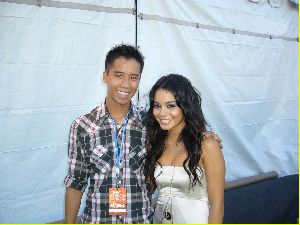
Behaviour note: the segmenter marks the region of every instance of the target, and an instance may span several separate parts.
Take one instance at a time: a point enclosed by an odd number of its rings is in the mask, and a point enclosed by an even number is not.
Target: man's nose
[[[128,76],[123,76],[123,77],[121,85],[123,87],[130,87],[130,77]]]

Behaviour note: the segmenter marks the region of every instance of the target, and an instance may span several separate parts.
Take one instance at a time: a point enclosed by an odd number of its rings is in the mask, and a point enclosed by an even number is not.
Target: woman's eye
[[[157,104],[154,104],[153,108],[154,107],[155,108],[159,108],[161,106]]]
[[[177,106],[174,104],[170,104],[166,106],[169,108],[175,108]]]

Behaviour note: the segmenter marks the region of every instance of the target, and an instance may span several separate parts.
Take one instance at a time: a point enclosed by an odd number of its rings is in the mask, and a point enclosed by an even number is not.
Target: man
[[[128,45],[119,45],[110,50],[107,54],[105,62],[105,70],[103,74],[103,80],[107,87],[107,95],[104,103],[90,112],[76,119],[72,124],[70,132],[68,174],[65,179],[66,195],[65,223],[76,223],[77,214],[79,209],[82,194],[87,186],[89,180],[89,187],[87,195],[85,208],[81,220],[82,223],[149,223],[152,212],[149,193],[145,181],[143,170],[143,157],[145,153],[144,143],[145,131],[142,121],[142,115],[145,113],[131,103],[131,99],[137,90],[144,64],[144,56],[135,48]],[[119,213],[114,209],[110,210],[109,201],[109,188],[115,188],[117,187],[125,189],[126,195],[125,209],[119,209]]]
[[[103,80],[107,87],[107,94],[105,102],[88,113],[76,119],[71,126],[69,145],[69,151],[68,174],[65,179],[66,192],[65,223],[75,223],[80,205],[82,194],[89,183],[85,207],[80,223],[150,223],[153,212],[150,201],[151,197],[149,188],[145,181],[144,170],[145,140],[145,128],[142,122],[145,112],[130,102],[137,90],[144,64],[144,57],[135,47],[128,45],[117,45],[106,54],[105,69],[103,73]]]

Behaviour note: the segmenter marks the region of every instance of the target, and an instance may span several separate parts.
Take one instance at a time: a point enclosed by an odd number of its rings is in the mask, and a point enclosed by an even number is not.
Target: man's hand
[[[205,131],[203,134],[203,139],[210,137],[211,137],[218,142],[220,149],[221,149],[223,148],[222,141],[217,134],[211,131]]]

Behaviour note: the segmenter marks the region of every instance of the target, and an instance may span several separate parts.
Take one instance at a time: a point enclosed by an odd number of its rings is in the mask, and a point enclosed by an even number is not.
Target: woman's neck
[[[166,142],[169,143],[176,143],[178,142],[178,138],[180,133],[178,132],[171,132],[169,131],[167,135]]]
[[[178,141],[178,139],[185,125],[185,123],[178,125],[169,130],[168,131],[166,140],[169,142],[177,143]]]

